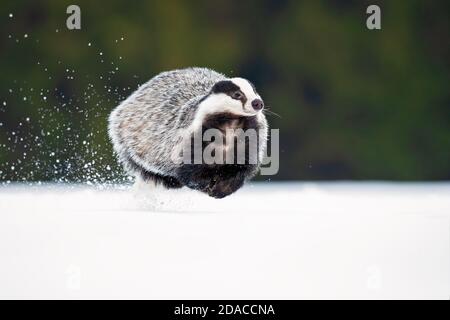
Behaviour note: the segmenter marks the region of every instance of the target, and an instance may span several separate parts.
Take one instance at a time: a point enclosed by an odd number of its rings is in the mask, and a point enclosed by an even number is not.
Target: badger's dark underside
[[[140,174],[144,181],[152,181],[167,188],[180,188],[184,186],[206,193],[210,196],[216,198],[222,198],[231,194],[241,188],[245,181],[251,178],[256,174],[259,165],[251,161],[257,160],[257,155],[250,155],[249,141],[245,139],[239,142],[236,138],[233,143],[233,149],[236,151],[238,147],[238,143],[245,143],[245,158],[242,164],[238,164],[237,157],[237,152],[234,153],[234,162],[231,164],[227,163],[221,164],[198,164],[194,163],[194,158],[195,152],[194,147],[195,143],[191,140],[191,162],[183,164],[178,168],[173,176],[159,174],[148,171],[131,159],[126,159],[130,170]],[[207,130],[213,128],[225,133],[227,129],[254,129],[258,131],[259,127],[255,117],[238,117],[234,115],[226,113],[209,115],[204,121],[202,128],[202,134]],[[203,141],[202,147],[203,151],[211,142]],[[259,135],[257,131],[258,140],[259,142]]]
[[[146,170],[131,160],[129,164],[134,172],[138,172],[144,181],[151,181],[157,184],[160,184],[169,189],[174,188],[180,188],[184,186],[206,193],[210,196],[216,198],[222,198],[227,196],[238,190],[244,183],[247,178],[251,178],[257,170],[257,165],[237,165],[229,164],[217,165],[195,164],[184,164],[176,171],[176,177],[160,175]]]
[[[177,177],[180,182],[190,188],[204,192],[210,196],[216,198],[222,198],[231,194],[241,188],[247,178],[250,178],[256,170],[256,165],[230,165],[226,164],[222,165],[213,165],[213,166],[194,164],[187,164],[182,166],[181,166],[177,173]]]

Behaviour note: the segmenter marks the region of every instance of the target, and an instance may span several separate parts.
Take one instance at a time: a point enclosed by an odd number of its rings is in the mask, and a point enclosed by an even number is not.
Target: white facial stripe
[[[262,99],[259,95],[255,93],[252,85],[245,79],[237,77],[229,79],[238,86],[245,95],[248,100],[243,108],[241,101],[232,98],[225,94],[213,94],[209,96],[200,104],[195,116],[194,120],[190,127],[193,128],[200,128],[205,117],[209,114],[227,112],[241,116],[251,116],[257,114],[251,105],[251,102],[255,99]]]
[[[236,115],[243,116],[250,116],[242,108],[241,102],[230,97],[224,94],[215,94],[209,96],[202,102],[201,102],[197,111],[193,122],[191,126],[194,128],[199,128],[202,124],[205,117],[210,114],[217,113],[223,113],[228,112]]]
[[[237,77],[235,78],[231,78],[230,80],[235,84],[240,87],[241,91],[244,93],[247,98],[247,103],[251,103],[254,99],[260,99],[260,96],[255,93],[253,87],[247,80],[242,78]]]

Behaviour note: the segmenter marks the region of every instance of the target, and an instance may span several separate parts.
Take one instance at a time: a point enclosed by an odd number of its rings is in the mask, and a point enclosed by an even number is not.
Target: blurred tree
[[[135,89],[160,71],[191,66],[206,66],[227,74],[247,77],[255,83],[269,107],[281,117],[268,115],[271,128],[280,128],[281,148],[280,173],[274,179],[361,179],[440,180],[450,178],[450,84],[449,1],[377,1],[382,11],[382,29],[373,31],[366,29],[366,8],[372,2],[347,0],[319,1],[244,1],[233,3],[229,1],[152,1],[138,2],[110,1],[106,4],[96,1],[77,1],[82,13],[81,30],[68,30],[65,26],[69,1],[6,1],[0,8],[0,180],[88,181],[93,182],[120,181],[126,179],[115,160],[106,134],[107,116],[112,109]]]

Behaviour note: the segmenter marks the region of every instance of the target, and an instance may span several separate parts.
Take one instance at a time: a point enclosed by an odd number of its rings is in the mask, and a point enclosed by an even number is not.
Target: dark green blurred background
[[[348,0],[318,1],[73,1],[2,1],[0,12],[0,181],[78,181],[101,182],[126,180],[115,160],[106,133],[106,120],[109,112],[142,83],[161,71],[190,66],[206,66],[231,76],[244,76],[253,81],[266,102],[281,118],[268,115],[271,127],[280,129],[280,170],[278,175],[259,179],[300,179],[309,180],[332,179],[450,180],[450,28],[449,23],[450,1],[352,1]],[[366,9],[369,4],[378,4],[382,11],[382,30],[372,32],[366,28]],[[66,7],[71,4],[80,5],[82,14],[82,30],[72,32],[66,28]]]

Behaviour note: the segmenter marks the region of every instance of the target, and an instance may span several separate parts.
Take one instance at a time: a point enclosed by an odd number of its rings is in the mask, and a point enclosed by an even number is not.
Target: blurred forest
[[[381,179],[386,180],[450,180],[450,1],[364,1],[350,0],[294,1],[262,0],[244,1],[69,1],[2,0],[0,10],[0,181],[76,181],[94,183],[127,180],[116,162],[106,133],[107,117],[110,111],[140,85],[161,71],[192,66],[205,66],[229,75],[249,78],[256,86],[266,102],[280,117],[268,115],[270,127],[280,129],[280,171],[275,177],[258,177],[263,180]],[[366,29],[366,7],[378,3],[382,12],[382,30]],[[66,9],[72,3],[81,7],[81,30],[68,30]]]

